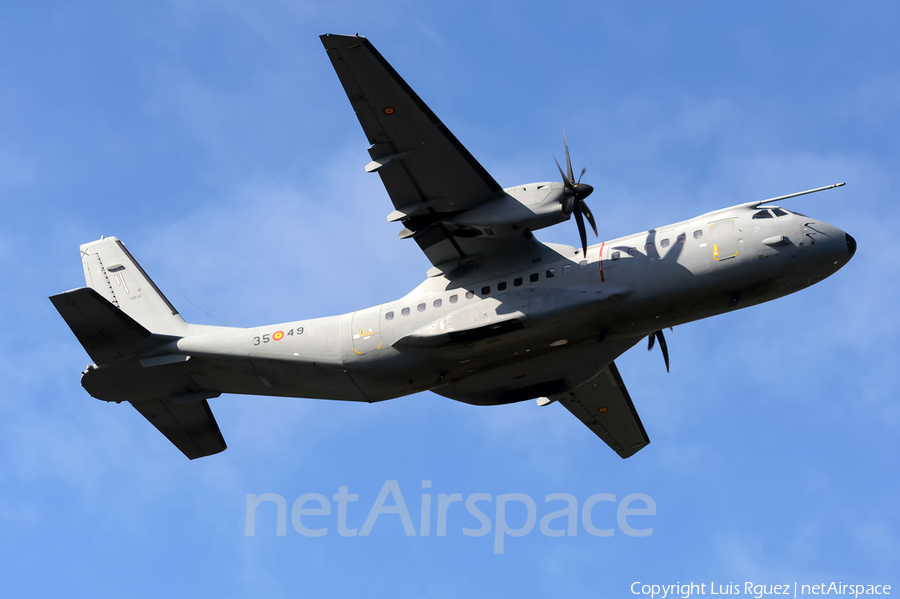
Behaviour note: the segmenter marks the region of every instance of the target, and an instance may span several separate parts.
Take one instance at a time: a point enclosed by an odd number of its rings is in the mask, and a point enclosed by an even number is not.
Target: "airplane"
[[[560,403],[624,459],[647,447],[649,438],[614,361],[640,341],[659,342],[667,370],[670,364],[663,329],[776,299],[819,282],[843,267],[857,251],[854,238],[831,224],[773,205],[783,200],[840,186],[844,183],[720,209],[676,223],[588,246],[584,218],[597,234],[595,219],[584,201],[594,189],[575,178],[566,141],[566,171],[556,162],[562,180],[501,188],[365,37],[327,34],[320,38],[369,142],[367,172],[378,173],[394,205],[387,221],[401,223],[400,239],[413,239],[432,264],[424,281],[404,297],[347,314],[248,328],[188,324],[118,238],[106,237],[80,246],[86,285],[49,298],[91,358],[80,382],[91,396],[109,402],[129,402],[190,460],[219,453],[227,446],[207,401],[224,393],[375,402],[426,391],[473,405],[496,405],[535,399],[540,406]],[[539,242],[533,232],[574,218],[579,229],[580,247]]]

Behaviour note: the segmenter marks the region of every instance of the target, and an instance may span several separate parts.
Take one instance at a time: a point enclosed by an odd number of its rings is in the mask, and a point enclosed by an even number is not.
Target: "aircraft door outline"
[[[367,353],[381,349],[383,344],[381,330],[381,321],[382,305],[380,305],[355,312],[352,317],[351,322],[351,332],[352,346],[353,350],[356,355],[364,355]]]
[[[736,257],[739,251],[738,246],[736,224],[734,218],[730,218],[719,221],[710,224],[710,238],[713,249],[713,259],[717,261],[724,261]]]

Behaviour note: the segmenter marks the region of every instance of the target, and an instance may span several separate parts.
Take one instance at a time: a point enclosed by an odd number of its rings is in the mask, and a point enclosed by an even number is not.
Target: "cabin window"
[[[532,273],[530,276],[530,282],[537,282],[539,279],[539,274],[537,273]]]
[[[555,277],[555,269],[553,268],[546,270],[546,276],[547,278],[551,278]]]
[[[434,299],[433,306],[435,308],[440,308],[442,305],[442,299],[436,299],[435,301]]]
[[[761,210],[757,212],[752,216],[752,219],[764,219],[773,218],[771,214],[768,210]]]
[[[466,299],[471,299],[474,297],[475,293],[472,291],[467,291],[466,294]]]
[[[424,312],[426,308],[426,304],[424,303],[420,303],[417,307],[417,311],[420,312]]]
[[[786,216],[787,212],[779,208],[773,208],[772,211],[775,215],[777,217]]]
[[[652,243],[646,243],[644,247],[645,252],[648,256],[652,254],[655,248],[654,244]]]
[[[677,238],[677,242],[683,244],[686,242],[686,234],[682,233]]]
[[[498,291],[502,291],[506,289],[507,287],[507,283],[505,282],[499,282],[497,286]]]
[[[405,317],[409,315],[410,313],[410,308],[408,307],[406,307],[401,310],[401,316]]]
[[[572,269],[571,265],[565,265],[562,270],[563,274],[568,274],[571,270]]]
[[[632,248],[634,247],[626,249],[629,256],[634,257],[637,255],[637,252],[636,248]]]
[[[619,260],[620,256],[620,252],[618,251],[613,251],[611,255],[611,259],[614,261]]]
[[[449,301],[452,304],[454,304],[458,302],[458,295],[455,294],[450,296]]]
[[[695,230],[693,234],[694,239],[701,239],[702,237],[702,230]]]
[[[482,286],[481,293],[483,295],[489,295],[491,290],[490,286],[484,286],[483,288]]]
[[[586,269],[588,264],[586,260],[581,260],[578,265],[579,269]]]
[[[385,319],[386,321],[390,321],[393,320],[394,316],[394,312],[392,311],[390,311],[385,314]]]
[[[517,287],[522,285],[523,283],[523,279],[520,277],[518,277],[514,279],[514,286],[516,286]]]
[[[660,245],[661,248],[666,248],[668,247],[670,243],[668,238],[661,240]]]

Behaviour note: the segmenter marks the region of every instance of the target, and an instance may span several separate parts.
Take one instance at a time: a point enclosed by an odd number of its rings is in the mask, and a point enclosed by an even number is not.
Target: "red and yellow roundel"
[[[284,332],[282,331],[278,331],[273,334],[273,340],[277,341],[282,339],[284,336]]]
[[[395,109],[392,107],[387,107],[382,111],[387,115],[392,115],[395,113]]]
[[[606,407],[602,407],[598,409],[598,412],[602,413],[606,413],[608,410],[608,408]]]

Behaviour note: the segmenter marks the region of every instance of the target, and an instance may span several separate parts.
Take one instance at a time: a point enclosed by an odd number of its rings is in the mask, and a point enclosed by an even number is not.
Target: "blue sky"
[[[590,2],[325,3],[192,1],[165,3],[14,3],[0,9],[0,266],[3,277],[0,350],[0,573],[8,596],[89,595],[350,596],[630,596],[631,582],[900,584],[898,299],[896,240],[900,118],[900,9],[893,2],[681,3]],[[716,208],[843,181],[845,188],[790,201],[789,206],[846,229],[860,244],[853,262],[828,280],[785,299],[681,327],[668,334],[673,373],[666,375],[660,355],[636,348],[616,361],[653,443],[623,462],[560,406],[471,407],[427,393],[373,405],[224,395],[211,404],[230,448],[220,455],[189,463],[132,408],[95,401],[78,384],[88,358],[46,297],[84,284],[77,246],[107,234],[123,239],[189,321],[218,324],[186,299],[199,300],[227,324],[247,326],[346,312],[402,296],[420,281],[430,264],[384,217],[392,208],[377,176],[364,174],[366,141],[317,37],[326,32],[365,34],[502,185],[555,179],[565,126],[576,168],[587,165],[601,237],[610,239],[691,217]],[[658,513],[633,520],[654,530],[649,537],[591,537],[579,522],[576,536],[506,538],[503,554],[493,553],[494,536],[464,536],[478,522],[464,511],[451,512],[447,536],[407,537],[397,515],[382,515],[368,537],[341,538],[333,516],[309,520],[329,527],[324,537],[277,536],[274,506],[258,509],[255,536],[244,536],[247,494],[278,493],[290,504],[307,492],[332,497],[342,485],[360,496],[347,521],[359,529],[387,480],[397,480],[417,528],[423,479],[432,481],[431,494],[526,494],[535,499],[539,517],[562,506],[543,501],[549,493],[567,493],[582,503],[596,493],[650,495]],[[539,234],[542,240],[577,243],[573,222]],[[616,525],[615,505],[604,502],[593,513],[599,527]],[[524,521],[524,506],[513,505],[507,518],[513,527]]]

